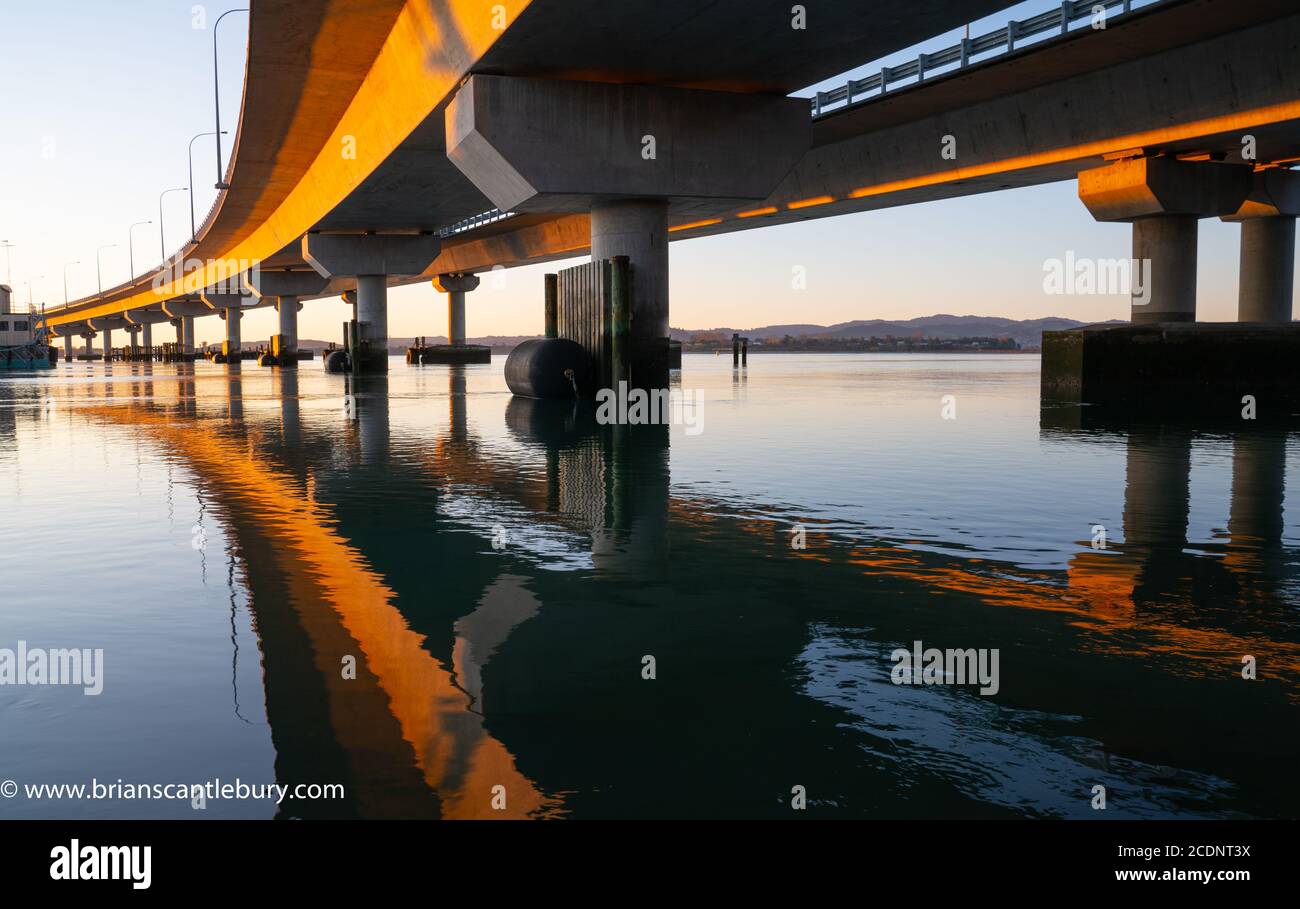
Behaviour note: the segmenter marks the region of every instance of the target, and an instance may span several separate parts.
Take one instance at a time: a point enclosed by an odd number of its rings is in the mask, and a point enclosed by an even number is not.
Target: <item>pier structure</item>
[[[418,361],[423,364],[466,364],[491,362],[491,349],[485,346],[467,344],[466,294],[477,289],[481,278],[472,274],[443,274],[434,278],[432,283],[435,290],[447,295],[448,319],[448,345],[426,345],[421,348]]]

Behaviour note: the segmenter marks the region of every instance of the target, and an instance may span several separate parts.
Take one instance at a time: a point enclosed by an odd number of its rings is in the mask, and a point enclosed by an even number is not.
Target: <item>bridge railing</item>
[[[980,65],[1015,51],[1017,41],[1049,33],[1068,34],[1073,23],[1095,17],[1098,6],[1105,10],[1120,9],[1107,23],[1131,13],[1139,4],[1144,11],[1176,0],[1078,0],[1062,0],[1060,7],[1023,20],[1012,20],[1004,27],[974,38],[964,38],[957,44],[933,53],[922,53],[914,60],[892,67],[882,67],[880,72],[862,79],[850,80],[844,85],[829,91],[818,91],[810,100],[812,114],[815,118],[880,98],[888,92],[890,83],[916,79],[908,85],[919,84],[927,79],[966,69],[979,54],[1001,50],[1003,54],[973,62]],[[956,64],[956,69],[944,69]]]
[[[493,209],[454,223],[438,231],[437,235],[444,239],[456,234],[515,216],[515,212],[504,212],[499,209]]]

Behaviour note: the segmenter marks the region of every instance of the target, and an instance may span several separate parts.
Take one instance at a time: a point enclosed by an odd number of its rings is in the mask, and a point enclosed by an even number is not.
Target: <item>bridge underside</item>
[[[322,289],[300,299],[338,295],[366,285],[366,313],[383,325],[386,304],[377,288],[585,255],[614,222],[592,214],[623,197],[667,205],[667,239],[682,239],[1065,180],[1125,158],[1175,157],[1196,161],[1288,167],[1300,158],[1300,74],[1292,58],[1300,40],[1300,16],[1288,0],[1173,0],[1117,20],[1104,29],[1083,28],[810,120],[789,121],[780,98],[790,91],[997,9],[1000,2],[885,1],[868,16],[847,6],[809,9],[801,22],[784,2],[721,2],[680,21],[649,0],[586,9],[552,0],[509,3],[509,26],[494,32],[454,3],[427,20],[393,0],[382,11],[397,23],[387,43],[375,50],[387,22],[369,25],[333,83],[310,70],[277,112],[260,114],[278,127],[253,131],[246,113],[232,171],[253,197],[223,196],[192,255],[200,255],[243,232],[238,223],[270,220],[233,250],[255,252],[263,269],[319,272]],[[350,271],[324,268],[304,255],[308,237],[442,233],[430,259],[397,272],[350,257]],[[158,303],[132,286],[51,315],[59,332],[78,332],[94,319]],[[711,111],[719,90],[773,102],[768,128]],[[775,175],[708,200],[693,180],[701,173],[726,183],[735,173],[759,170],[760,161]],[[639,117],[659,123],[659,153],[618,161]],[[298,42],[315,53],[344,38],[329,18],[299,22]],[[307,105],[341,112],[334,133],[301,138]],[[266,67],[266,20],[255,15],[249,68]],[[425,57],[410,100],[391,96],[392,79],[412,79],[411,54]],[[300,151],[261,174],[251,168],[279,143]],[[493,209],[510,209],[512,216],[448,234],[446,229]],[[338,139],[357,138],[358,159],[338,172]],[[268,0],[267,15],[286,25],[294,13]],[[267,69],[261,79],[295,84],[293,74]],[[680,112],[665,131],[655,105]],[[787,148],[801,147],[788,166],[778,163]],[[366,52],[378,55],[368,74],[360,71]],[[655,303],[656,320],[667,313],[666,298]],[[657,216],[648,208],[639,223],[653,225]],[[666,261],[653,268],[666,287]],[[1245,135],[1256,155],[1243,161]],[[363,126],[382,135],[343,132]]]

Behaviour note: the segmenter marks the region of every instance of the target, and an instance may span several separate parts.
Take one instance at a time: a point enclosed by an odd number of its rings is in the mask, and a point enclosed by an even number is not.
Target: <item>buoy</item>
[[[544,398],[571,398],[595,395],[592,360],[581,346],[572,340],[560,338],[527,339],[515,347],[507,359],[504,372],[507,385],[514,394],[527,397]]]
[[[344,373],[350,371],[350,361],[347,352],[341,349],[336,349],[326,353],[324,361],[325,371],[331,373]]]

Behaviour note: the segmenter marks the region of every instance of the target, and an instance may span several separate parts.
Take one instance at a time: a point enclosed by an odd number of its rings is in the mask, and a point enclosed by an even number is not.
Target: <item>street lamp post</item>
[[[215,134],[209,132],[197,134],[189,142],[188,156],[189,166],[189,184],[191,188],[194,184],[193,174],[192,153],[194,141],[201,138]],[[194,195],[191,192],[190,197],[191,223],[192,229],[192,243],[196,242],[196,228]],[[221,131],[223,135],[227,133]]]
[[[133,257],[133,229],[139,226],[152,224],[151,219],[133,223],[128,229],[128,237],[129,257],[131,278],[133,279],[135,276]]]
[[[25,282],[27,286],[27,296],[29,309],[33,303],[31,287],[33,282],[44,279],[45,275],[40,275]]]
[[[0,241],[0,248],[4,248],[6,256],[6,285],[11,284],[11,255],[10,250],[16,245],[7,240]]]
[[[162,261],[166,263],[165,238],[163,216],[163,200],[166,195],[173,192],[188,191],[188,187],[182,188],[174,188],[162,191],[159,198],[160,246]]]
[[[102,285],[101,254],[104,249],[116,248],[116,244],[108,244],[98,248],[96,252],[96,261],[97,277],[98,293],[101,298],[103,294]]]
[[[224,182],[224,172],[221,146],[220,107],[217,44],[217,31],[221,21],[227,15],[237,12],[248,12],[248,8],[239,8],[225,11],[215,22],[213,28],[214,93],[215,105],[215,125],[216,156],[217,174],[218,178],[215,188],[219,190],[229,189],[229,185]]]
[[[63,268],[63,286],[64,290],[65,308],[68,304],[67,269],[72,266],[80,264],[79,260],[65,264]]]

